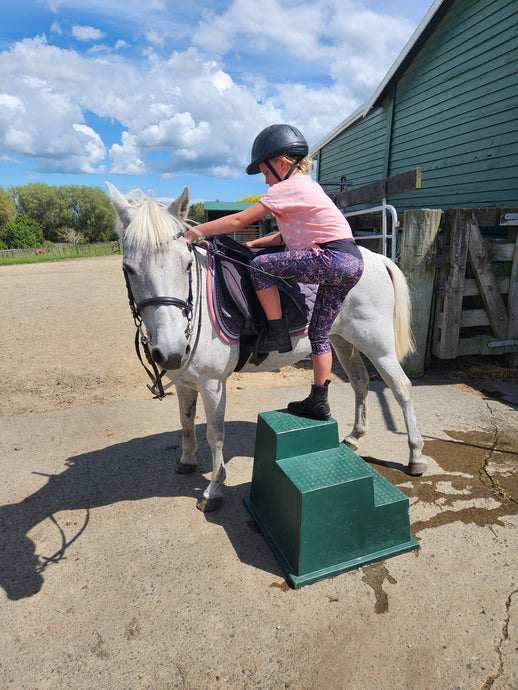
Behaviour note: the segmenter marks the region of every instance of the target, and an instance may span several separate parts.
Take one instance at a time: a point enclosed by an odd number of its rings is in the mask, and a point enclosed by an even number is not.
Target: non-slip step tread
[[[300,491],[305,492],[319,489],[347,482],[369,479],[372,475],[366,468],[365,463],[358,457],[358,462],[352,461],[342,447],[319,451],[301,456],[287,458],[278,461],[279,467],[285,472]]]
[[[399,489],[393,485],[386,479],[383,476],[376,472],[373,476],[374,482],[374,500],[375,506],[385,505],[401,501],[408,501],[407,496]]]

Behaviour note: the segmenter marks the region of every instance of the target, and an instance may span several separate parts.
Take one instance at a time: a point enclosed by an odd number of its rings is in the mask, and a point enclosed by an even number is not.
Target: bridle
[[[127,270],[123,268],[131,313],[136,327],[135,340],[135,348],[138,358],[153,383],[147,386],[155,398],[162,399],[168,394],[165,389],[171,387],[183,374],[190,363],[198,345],[201,328],[201,270],[198,252],[194,246],[188,245],[193,254],[196,271],[197,297],[197,325],[195,341],[190,349],[189,356],[182,366],[179,375],[165,386],[162,379],[168,370],[158,368],[151,354],[152,341],[146,334],[141,312],[147,306],[173,306],[182,310],[184,316],[187,320],[185,335],[189,342],[193,334],[194,312],[194,305],[192,281],[192,266],[189,270],[189,291],[187,300],[169,296],[155,296],[137,302],[133,295]],[[145,365],[141,352],[141,346],[144,353],[151,370]],[[173,240],[184,235],[180,232]]]
[[[210,247],[207,242],[202,242],[199,246],[188,244],[189,251],[193,252],[194,259],[193,263],[196,269],[196,301],[193,294],[192,265],[189,271],[189,291],[187,300],[169,296],[155,296],[137,302],[133,295],[129,279],[128,271],[123,268],[131,312],[136,327],[135,340],[135,348],[138,358],[151,380],[151,385],[146,385],[154,397],[160,399],[173,393],[167,393],[166,389],[174,385],[181,377],[190,363],[197,349],[201,330],[202,318],[201,292],[202,288],[200,257],[200,249],[215,255],[222,255],[231,261],[270,276],[283,283],[290,285],[286,279],[274,276],[259,268],[255,268],[232,257],[225,255]],[[188,356],[181,368],[179,374],[164,387],[162,380],[168,370],[159,370],[151,354],[152,340],[146,335],[141,310],[149,306],[173,306],[181,309],[187,321],[185,335],[188,341],[192,338],[194,330],[193,325],[197,320],[196,335]],[[144,353],[150,368],[145,365],[141,352],[141,347]],[[173,240],[183,237],[183,233],[178,233]]]

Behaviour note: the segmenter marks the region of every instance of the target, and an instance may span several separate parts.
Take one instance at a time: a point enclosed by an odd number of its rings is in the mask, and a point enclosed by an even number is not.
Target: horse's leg
[[[195,430],[195,420],[198,391],[180,384],[176,384],[176,389],[178,400],[182,430],[182,455],[176,466],[176,473],[191,473],[196,469],[197,465],[195,455],[197,448],[197,444]]]
[[[338,358],[348,377],[350,384],[353,389],[355,396],[355,416],[353,429],[343,441],[347,446],[356,451],[358,447],[358,442],[361,437],[366,434],[368,426],[367,401],[369,386],[369,376],[358,350],[348,342],[336,335],[331,335],[330,338],[333,348]]]
[[[407,472],[412,475],[422,475],[428,466],[422,457],[423,441],[417,424],[411,392],[412,385],[402,368],[394,352],[371,360],[384,381],[390,388],[403,412],[408,438],[408,443],[410,451]]]
[[[205,382],[201,392],[207,423],[207,440],[212,453],[213,468],[210,482],[202,497],[197,503],[197,507],[204,512],[213,511],[221,507],[223,500],[222,486],[225,480],[226,474],[223,456],[224,430],[224,420],[226,400],[226,380],[211,379]]]

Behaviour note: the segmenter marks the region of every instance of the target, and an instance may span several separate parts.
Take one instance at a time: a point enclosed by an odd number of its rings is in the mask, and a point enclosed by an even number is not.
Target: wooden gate
[[[442,260],[438,283],[432,346],[432,353],[439,358],[448,359],[463,355],[478,354],[498,355],[518,352],[518,209],[494,209],[453,209],[445,212]]]

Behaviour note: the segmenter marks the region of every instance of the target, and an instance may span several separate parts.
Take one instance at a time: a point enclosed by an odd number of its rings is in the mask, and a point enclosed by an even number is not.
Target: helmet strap
[[[288,179],[293,173],[299,164],[301,159],[299,158],[292,166],[282,180],[281,178],[268,159],[265,160],[264,163],[276,178],[280,182]]]
[[[297,167],[301,159],[298,159],[292,166],[283,179],[286,180],[290,177]]]
[[[270,171],[276,178],[279,182],[282,181],[280,177],[277,172],[271,164],[269,160],[267,158],[264,162],[264,163],[268,168]]]

